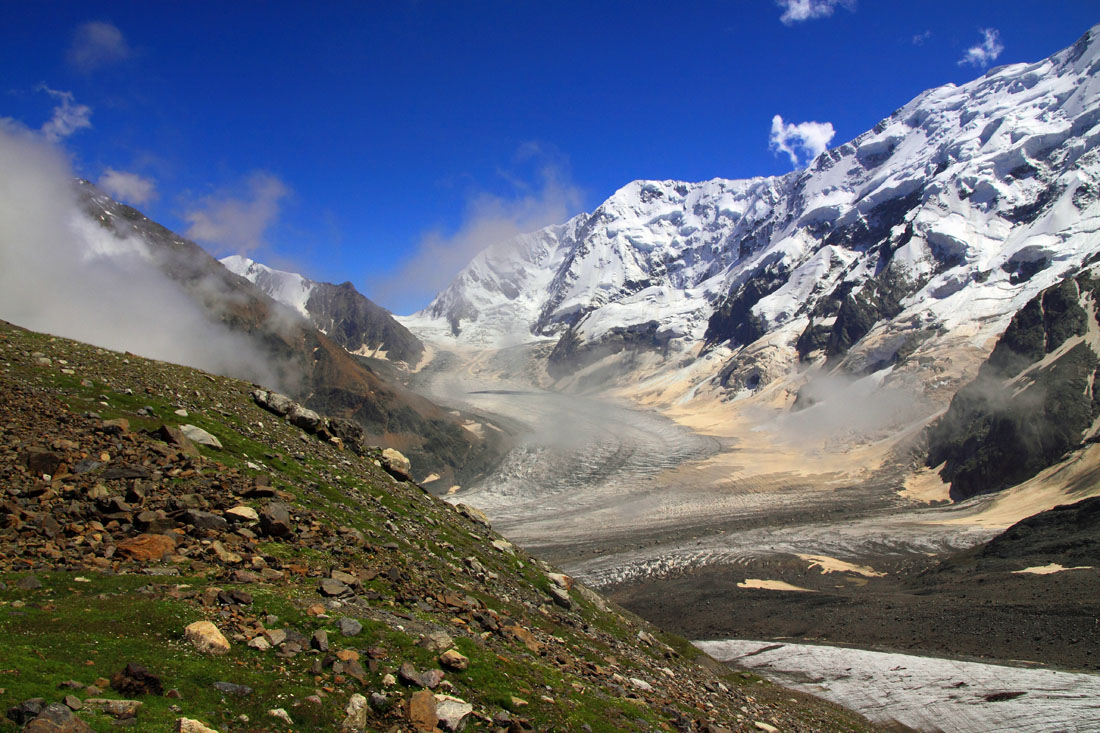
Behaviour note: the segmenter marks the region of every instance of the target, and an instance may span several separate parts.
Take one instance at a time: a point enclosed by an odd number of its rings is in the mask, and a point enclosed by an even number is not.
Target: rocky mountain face
[[[478,511],[440,501],[407,479],[393,454],[372,450],[360,455],[274,416],[257,402],[252,384],[31,332],[0,322],[0,583],[0,632],[4,637],[3,730],[54,731],[112,730],[117,727],[200,732],[267,730],[413,731],[662,730],[717,733],[732,730],[855,731],[872,729],[854,714],[719,665],[680,638],[661,632],[501,538]]]
[[[245,257],[235,255],[219,260],[227,269],[251,282],[276,301],[296,310],[330,338],[352,354],[384,359],[414,367],[423,356],[423,346],[415,336],[395,320],[389,312],[359,293],[350,282],[335,284],[312,281],[298,274],[271,268]]]
[[[1035,296],[1015,315],[975,379],[956,394],[944,416],[927,430],[929,467],[943,466],[939,475],[951,485],[951,498],[958,500],[978,494],[997,491],[1029,479],[1094,437],[1100,427],[1100,396],[1094,389],[1100,373],[1100,329],[1096,309],[1100,284],[1095,267],[1071,277]]]
[[[780,177],[702,182],[636,181],[622,188],[593,212],[482,251],[424,311],[402,321],[426,338],[496,346],[547,338],[560,340],[551,359],[551,375],[559,378],[625,352],[656,352],[672,367],[701,350],[723,354],[724,363],[713,376],[733,399],[750,396],[808,363],[861,376],[928,359],[946,335],[964,333],[972,347],[981,348],[1004,329],[1013,314],[1037,294],[1077,271],[1100,246],[1100,30],[1097,26],[1070,47],[1040,62],[1000,67],[971,82],[928,90],[852,141],[819,155],[806,169]],[[776,354],[761,368],[756,347],[766,342]]]
[[[175,282],[209,314],[212,319],[247,337],[267,359],[267,368],[277,376],[279,388],[320,413],[354,421],[364,429],[366,442],[400,449],[416,461],[419,479],[435,472],[442,490],[479,474],[495,461],[501,450],[496,436],[480,437],[463,428],[457,415],[379,376],[297,312],[275,301],[250,281],[236,275],[196,245],[143,216],[139,211],[116,202],[87,182],[80,183],[80,196],[85,213],[119,238],[138,237],[159,269]],[[350,309],[370,309],[351,296],[338,294],[327,301],[336,305],[342,298],[351,302]],[[365,320],[356,338],[368,338]],[[408,341],[405,353],[410,354],[420,344]],[[340,326],[331,330],[347,335]],[[397,335],[405,331],[394,324]],[[378,333],[387,332],[383,322]]]

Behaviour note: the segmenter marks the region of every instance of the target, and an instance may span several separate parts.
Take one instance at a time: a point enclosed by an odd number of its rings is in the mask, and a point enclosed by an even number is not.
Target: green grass
[[[312,679],[302,668],[310,658],[287,660],[276,668],[260,653],[236,642],[228,656],[201,655],[182,638],[185,625],[204,618],[203,612],[191,603],[141,591],[155,579],[139,576],[116,576],[54,572],[37,575],[45,587],[28,591],[14,588],[15,574],[2,577],[9,589],[0,592],[0,634],[4,639],[4,660],[0,674],[0,705],[4,710],[30,697],[47,697],[47,702],[60,700],[66,692],[58,686],[71,679],[90,685],[98,677],[108,678],[131,662],[143,665],[162,678],[165,689],[179,689],[181,700],[158,696],[144,696],[138,718],[143,730],[167,730],[179,715],[170,708],[178,702],[185,706],[186,714],[224,730],[241,714],[276,730],[281,724],[266,715],[267,709],[301,699],[313,693]],[[257,601],[294,623],[304,620],[299,611],[276,596],[258,593]],[[251,697],[228,699],[212,685],[218,681],[227,681],[255,688]],[[321,711],[292,710],[291,715],[328,726],[336,706],[324,706]],[[85,710],[80,715],[97,730],[114,730],[108,715]],[[173,579],[198,590],[206,586],[202,578]],[[0,721],[0,730],[16,730],[7,719]],[[120,694],[105,688],[101,697],[120,698]],[[87,578],[90,582],[76,582],[75,577]]]

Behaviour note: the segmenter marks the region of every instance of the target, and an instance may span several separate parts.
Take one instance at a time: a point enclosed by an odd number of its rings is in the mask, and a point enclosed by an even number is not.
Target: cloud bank
[[[210,319],[193,300],[159,270],[145,242],[137,237],[122,239],[83,212],[74,189],[74,178],[66,156],[42,134],[8,125],[0,125],[0,317],[21,326],[114,349],[271,384],[275,380],[266,366],[267,360],[244,338]]]
[[[153,180],[134,173],[119,171],[112,168],[107,168],[95,184],[114,198],[133,205],[141,205],[157,198],[156,186]]]
[[[116,26],[108,22],[94,21],[84,23],[77,27],[73,40],[67,54],[67,59],[70,65],[80,71],[88,73],[100,68],[126,59],[131,55],[131,50],[122,33]]]
[[[797,168],[807,163],[825,150],[836,132],[830,122],[804,122],[797,124],[785,123],[780,114],[773,117],[769,141],[769,146],[774,152],[787,154],[793,166]],[[804,162],[800,160],[799,151],[807,155]]]
[[[206,197],[184,214],[184,218],[190,224],[184,235],[194,240],[214,245],[220,252],[246,255],[267,246],[265,238],[267,231],[278,219],[281,200],[290,193],[289,189],[277,176],[264,172],[255,172],[247,181],[243,195],[235,195],[223,193]]]
[[[430,299],[449,284],[454,277],[474,256],[487,247],[568,219],[579,210],[582,200],[580,190],[569,181],[563,164],[552,160],[536,145],[522,147],[516,157],[522,161],[535,159],[540,162],[532,183],[505,172],[500,172],[516,189],[514,196],[501,196],[482,192],[472,196],[467,204],[463,224],[451,234],[434,229],[423,235],[413,255],[402,262],[397,272],[367,276],[367,292],[370,297],[399,314],[425,307]]]
[[[969,48],[958,62],[959,66],[969,65],[979,68],[985,68],[998,58],[1004,48],[1000,40],[999,30],[993,28],[981,29],[983,38],[982,42]]]
[[[831,16],[839,5],[851,11],[855,6],[855,0],[777,0],[777,3],[784,11],[780,18],[781,22],[787,25],[792,25],[799,22]]]

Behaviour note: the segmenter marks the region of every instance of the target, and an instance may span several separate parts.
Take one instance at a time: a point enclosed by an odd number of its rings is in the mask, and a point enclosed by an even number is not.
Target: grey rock
[[[330,578],[320,580],[318,591],[320,594],[328,597],[334,597],[349,594],[351,590],[348,585],[338,580]]]
[[[253,693],[253,689],[249,686],[223,681],[218,681],[213,684],[214,688],[225,694],[241,697],[249,696]]]
[[[336,623],[338,630],[342,636],[353,637],[361,633],[363,627],[361,623],[355,619],[343,617],[339,619]]]
[[[295,404],[289,397],[278,393],[262,390],[253,390],[252,397],[256,404],[274,414],[281,417],[286,415]]]
[[[228,528],[228,522],[222,517],[213,513],[194,509],[188,509],[183,513],[182,518],[184,523],[195,527],[198,529],[211,530],[222,532]]]
[[[315,433],[321,424],[321,417],[317,412],[296,404],[287,412],[287,420],[293,425],[309,433]]]
[[[66,705],[59,703],[51,703],[22,730],[34,733],[90,733],[93,729],[73,713],[72,709]]]
[[[194,443],[207,446],[218,450],[222,449],[222,445],[217,437],[203,429],[193,425],[188,424],[180,425],[180,429],[184,436]]]
[[[263,535],[278,537],[286,537],[292,533],[293,529],[288,508],[283,503],[271,502],[260,511],[260,528]]]
[[[473,706],[459,698],[448,695],[435,694],[436,712],[438,719],[438,725],[446,731],[460,731],[465,728],[468,718],[473,712]]]

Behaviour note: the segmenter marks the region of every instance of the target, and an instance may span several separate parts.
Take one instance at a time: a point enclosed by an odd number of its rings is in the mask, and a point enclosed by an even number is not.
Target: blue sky
[[[41,132],[69,152],[76,171],[218,255],[241,253],[324,280],[349,281],[399,314],[423,306],[473,252],[497,238],[590,210],[624,184],[638,178],[697,180],[783,174],[825,144],[833,148],[864,131],[926,88],[971,80],[991,66],[1040,59],[1070,44],[1100,19],[1095,0],[1066,0],[1039,7],[1033,1],[741,0],[706,2],[597,1],[392,2],[190,2],[32,2],[7,4],[0,34],[0,117]]]

